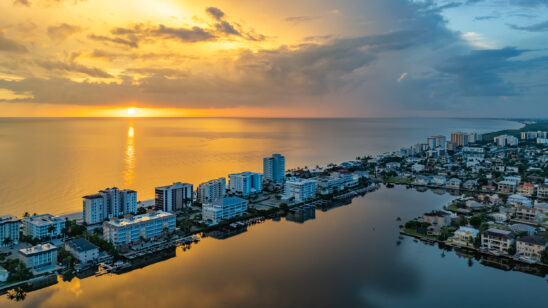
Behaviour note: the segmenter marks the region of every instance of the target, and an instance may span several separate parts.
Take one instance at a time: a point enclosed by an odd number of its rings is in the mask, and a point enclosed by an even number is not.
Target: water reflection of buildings
[[[210,232],[209,232],[205,234],[206,236],[221,240],[222,239],[226,239],[237,235],[243,233],[247,231],[247,224],[245,224],[241,222],[237,222]]]
[[[286,220],[298,223],[303,223],[308,220],[315,219],[315,211],[316,207],[313,205],[302,205],[297,207],[290,209],[286,217]]]
[[[135,152],[135,130],[132,122],[130,124],[128,129],[125,155],[124,159],[125,163],[124,177],[125,185],[130,186],[133,182],[135,178],[135,167],[136,163]]]

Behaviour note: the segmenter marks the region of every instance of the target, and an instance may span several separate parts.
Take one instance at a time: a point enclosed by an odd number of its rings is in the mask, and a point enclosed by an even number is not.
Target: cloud
[[[404,74],[403,72],[397,80],[398,84],[399,83],[404,79],[406,78],[407,74],[407,72],[404,72]]]
[[[40,60],[35,61],[36,65],[37,65],[49,71],[57,71],[72,72],[79,73],[87,75],[91,77],[104,78],[113,78],[113,76],[109,74],[105,71],[101,69],[93,67],[90,67],[74,62],[72,58],[69,62],[54,61]]]
[[[499,17],[497,16],[491,15],[488,15],[484,16],[478,16],[474,18],[475,21],[479,21],[488,20],[496,19]]]
[[[191,43],[214,40],[217,37],[209,31],[204,29],[200,27],[195,26],[191,28],[176,28],[168,27],[163,25],[159,25],[159,27],[155,29],[151,30],[151,33],[171,38],[174,38],[180,41],[185,42]]]
[[[31,2],[28,0],[15,0],[13,1],[14,5],[20,5],[24,6],[29,7],[31,6]]]
[[[0,52],[20,53],[24,53],[28,52],[27,48],[23,45],[13,40],[11,40],[5,37],[3,32],[1,30],[0,32]]]
[[[313,21],[321,18],[321,16],[293,16],[285,18],[285,21],[292,23],[300,23]]]
[[[64,40],[75,33],[82,31],[82,27],[76,25],[72,25],[65,23],[63,23],[56,26],[50,26],[47,28],[47,32],[49,37],[54,40]]]
[[[520,26],[516,25],[508,24],[509,27],[515,30],[525,31],[532,32],[544,32],[548,31],[548,21],[544,21],[539,23],[527,26]]]
[[[225,16],[224,12],[217,8],[213,7],[208,7],[206,10],[207,13],[214,18],[219,21]]]
[[[129,46],[127,47],[138,48],[139,46],[137,40],[130,40],[122,38],[116,37],[112,37],[101,35],[89,34],[88,37],[89,38],[93,40],[100,41],[117,44],[118,45]]]

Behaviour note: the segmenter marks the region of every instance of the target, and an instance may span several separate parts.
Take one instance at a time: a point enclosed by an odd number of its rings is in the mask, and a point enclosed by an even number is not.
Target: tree
[[[146,214],[147,211],[146,208],[143,207],[139,207],[137,210],[137,214],[140,215],[142,214]]]
[[[548,246],[543,252],[541,256],[541,262],[545,264],[548,264]]]
[[[475,228],[479,228],[480,224],[481,226],[482,221],[481,217],[476,215],[470,218],[469,223]]]
[[[2,243],[3,243],[4,246],[7,246],[13,243],[13,239],[9,238],[11,237],[8,237],[4,238]]]
[[[52,236],[53,238],[53,233],[56,229],[55,225],[51,224],[53,225],[48,226],[48,229],[47,230],[51,241]]]

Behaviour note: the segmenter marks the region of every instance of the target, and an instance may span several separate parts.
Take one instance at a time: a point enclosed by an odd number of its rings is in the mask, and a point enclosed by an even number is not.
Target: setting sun
[[[135,115],[136,113],[136,108],[134,107],[129,107],[127,111],[128,115]]]

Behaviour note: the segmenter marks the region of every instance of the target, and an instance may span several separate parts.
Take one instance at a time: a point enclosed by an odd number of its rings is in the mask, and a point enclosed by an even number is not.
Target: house
[[[516,242],[516,252],[519,257],[523,257],[531,259],[537,262],[539,261],[544,251],[548,246],[548,242],[545,238],[538,236],[525,236],[517,239]]]
[[[442,176],[436,175],[437,176],[433,176],[431,180],[431,184],[437,186],[442,186],[446,185],[446,178]]]
[[[519,235],[523,233],[525,233],[528,235],[535,235],[536,231],[536,228],[529,225],[518,223],[510,226],[510,228],[515,234]]]
[[[71,253],[81,264],[87,264],[92,263],[98,259],[99,255],[99,248],[95,245],[90,242],[86,239],[82,238],[78,238],[72,240],[65,243],[65,249]]]
[[[508,250],[514,242],[515,237],[514,233],[510,231],[494,228],[490,228],[481,234],[481,247],[490,251],[505,254],[509,251]]]
[[[421,172],[425,170],[425,166],[421,164],[414,164],[413,166],[412,164],[411,170],[414,172]]]
[[[515,166],[507,166],[505,169],[506,173],[512,173],[516,174],[519,173],[519,168]]]
[[[456,190],[460,189],[462,181],[460,179],[456,178],[451,178],[446,184],[446,188],[451,189],[456,189]]]
[[[520,222],[537,225],[541,222],[541,218],[536,208],[525,206],[520,205],[516,207],[515,216],[514,220]]]
[[[449,239],[449,242],[461,246],[469,246],[469,247],[473,246],[473,244],[474,240],[479,233],[480,232],[476,229],[468,227],[460,227],[459,229],[454,232],[454,236]]]
[[[425,186],[430,184],[430,177],[426,176],[419,176],[415,178],[414,183],[416,185],[421,185]]]
[[[531,207],[532,205],[531,200],[524,196],[517,194],[513,194],[508,197],[507,204],[513,206],[521,206],[519,205]]]
[[[478,184],[477,180],[468,180],[463,183],[463,188],[469,190],[474,190]]]
[[[525,196],[533,196],[535,192],[536,188],[534,184],[527,182],[523,184],[518,186],[518,193]]]
[[[544,183],[545,184],[540,185],[537,190],[537,197],[540,198],[544,199],[548,199],[548,184]]]
[[[451,215],[443,211],[435,210],[428,213],[423,214],[422,221],[431,224],[428,228],[428,234],[439,235],[442,227],[450,226],[451,220]]]
[[[466,208],[472,211],[477,210],[479,210],[484,207],[484,204],[481,203],[476,201],[477,200],[467,200],[465,203]]]
[[[501,193],[508,194],[512,194],[516,192],[517,183],[516,185],[516,183],[512,181],[505,180],[498,183],[497,182],[498,187],[497,190]]]

